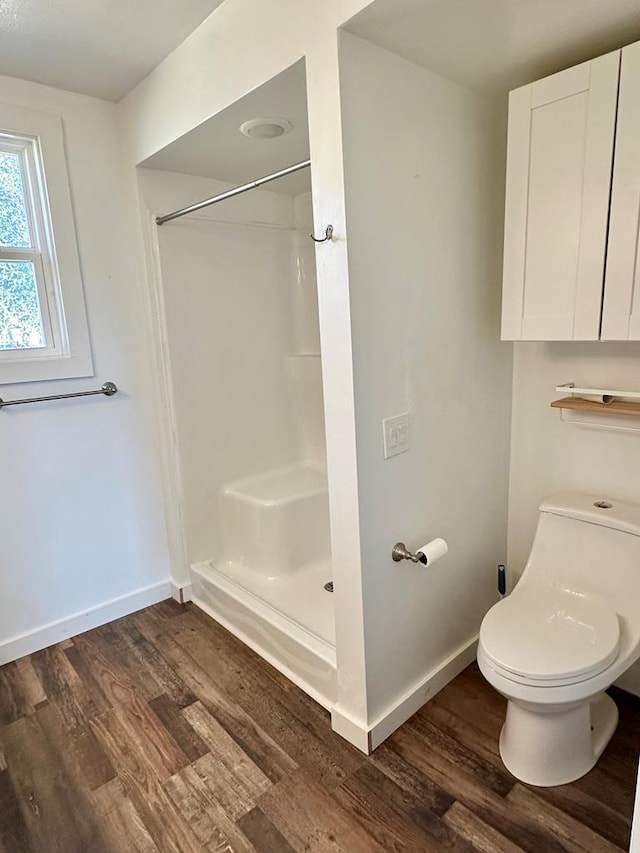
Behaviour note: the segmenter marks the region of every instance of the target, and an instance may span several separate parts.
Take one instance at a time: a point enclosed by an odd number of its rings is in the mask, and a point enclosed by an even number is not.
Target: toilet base
[[[546,706],[509,699],[506,719],[500,735],[500,754],[506,768],[519,780],[535,786],[547,787],[565,784],[578,779],[592,769],[614,733],[618,720],[618,711],[614,701],[604,692],[592,699],[576,704]]]

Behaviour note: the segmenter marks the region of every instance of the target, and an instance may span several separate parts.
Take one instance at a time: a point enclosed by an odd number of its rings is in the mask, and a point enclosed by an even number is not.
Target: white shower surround
[[[331,578],[329,519],[314,246],[307,236],[311,226],[310,195],[292,198],[261,191],[165,226],[158,231],[160,274],[164,299],[185,518],[187,559],[191,567],[193,600],[329,709],[335,702],[335,638],[333,596],[322,588]],[[141,190],[150,211],[180,206],[186,197],[204,197],[220,190],[218,182],[146,169],[140,173]]]

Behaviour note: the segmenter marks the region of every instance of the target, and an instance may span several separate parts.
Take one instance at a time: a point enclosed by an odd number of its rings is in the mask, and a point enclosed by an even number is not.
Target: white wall
[[[57,113],[62,116],[95,370],[95,378],[2,386],[0,395],[8,399],[99,387],[106,380],[114,380],[122,392],[110,399],[101,397],[11,408],[0,412],[2,488],[0,492],[0,663],[110,618],[169,595],[169,569],[154,448],[145,335],[134,239],[137,213],[118,137],[115,108],[112,104],[14,79],[0,78],[0,101]],[[44,626],[62,620],[60,625],[44,632]]]
[[[588,428],[561,422],[559,412],[549,407],[550,402],[560,396],[554,390],[556,385],[574,380],[578,385],[631,390],[640,388],[640,343],[535,343],[515,343],[509,515],[508,564],[511,585],[522,572],[530,549],[537,521],[537,508],[542,500],[555,492],[571,490],[600,494],[605,497],[640,502],[640,434]],[[620,683],[640,695],[640,667],[636,667]]]
[[[350,290],[352,317],[368,703],[370,724],[473,638],[486,611],[496,599],[496,566],[506,558],[506,532],[511,368],[511,345],[499,342],[501,223],[504,153],[504,122],[492,104],[467,90],[349,34],[342,33],[340,58]],[[391,547],[400,538],[413,548],[438,535],[449,541],[450,554],[431,569],[390,562]],[[411,451],[384,461],[381,419],[405,411],[411,414]]]
[[[218,499],[222,486],[236,479],[274,469],[304,458],[305,441],[298,420],[313,410],[317,420],[322,420],[320,380],[298,398],[294,395],[293,379],[306,380],[299,369],[294,372],[291,356],[318,346],[316,279],[308,274],[309,259],[304,252],[298,264],[298,235],[293,226],[304,219],[305,200],[266,191],[256,191],[157,229],[182,478],[188,559],[190,564],[218,558],[221,542]],[[211,180],[140,168],[139,180],[147,211],[165,212],[228,189],[229,185]]]
[[[562,395],[554,391],[556,385],[571,381],[581,386],[637,390],[640,386],[640,343],[545,343],[523,342],[514,344],[513,403],[509,522],[509,568],[514,578],[520,575],[527,558],[537,523],[537,508],[542,500],[557,491],[576,490],[640,503],[640,434],[588,428],[560,421],[559,411],[549,407],[550,402]]]

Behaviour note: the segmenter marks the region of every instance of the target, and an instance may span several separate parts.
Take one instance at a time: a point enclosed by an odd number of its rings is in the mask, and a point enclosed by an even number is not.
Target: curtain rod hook
[[[312,233],[308,235],[315,243],[320,243],[332,240],[333,230],[333,225],[330,224],[326,227],[325,232],[325,236],[322,238],[316,238]]]

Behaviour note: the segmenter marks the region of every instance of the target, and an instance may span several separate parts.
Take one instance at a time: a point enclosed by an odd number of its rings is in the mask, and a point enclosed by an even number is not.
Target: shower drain
[[[324,590],[332,593],[334,590],[334,586],[333,581],[330,581],[324,584]]]

